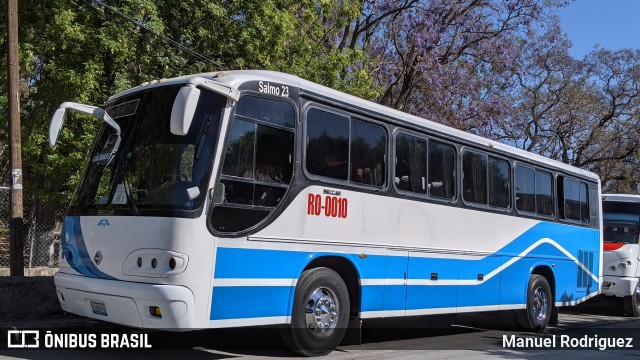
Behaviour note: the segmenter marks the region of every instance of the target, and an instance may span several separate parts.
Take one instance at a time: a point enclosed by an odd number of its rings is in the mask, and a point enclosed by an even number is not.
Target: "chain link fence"
[[[32,201],[25,200],[23,213],[24,227],[23,239],[24,245],[24,260],[25,274],[38,274],[27,270],[56,268],[59,266],[58,259],[62,226],[65,209],[59,206],[49,203],[36,200]],[[0,274],[4,274],[10,265],[9,258],[10,253],[9,248],[10,198],[10,188],[0,186]]]

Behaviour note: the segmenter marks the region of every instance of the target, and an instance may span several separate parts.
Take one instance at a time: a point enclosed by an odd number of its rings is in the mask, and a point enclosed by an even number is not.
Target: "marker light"
[[[150,306],[149,308],[149,312],[151,316],[159,318],[162,318],[161,311],[159,307],[155,306]]]

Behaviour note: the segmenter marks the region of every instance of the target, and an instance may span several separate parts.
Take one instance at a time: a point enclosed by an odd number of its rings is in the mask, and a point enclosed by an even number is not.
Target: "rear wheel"
[[[550,287],[546,278],[542,275],[532,274],[529,279],[527,295],[526,309],[516,311],[517,324],[522,328],[529,331],[540,331],[547,327],[550,319],[553,306],[553,299]]]
[[[328,354],[339,345],[345,334],[348,322],[350,305],[347,287],[341,277],[333,270],[326,268],[315,268],[303,272],[297,284],[295,293],[290,325],[282,327],[281,332],[284,342],[291,350],[307,356],[318,356]]]
[[[634,292],[629,296],[624,297],[624,305],[625,311],[628,316],[635,317],[640,317],[640,281],[636,286]]]

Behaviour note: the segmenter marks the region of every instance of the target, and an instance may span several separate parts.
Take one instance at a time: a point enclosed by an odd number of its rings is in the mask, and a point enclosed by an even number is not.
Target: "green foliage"
[[[67,202],[77,182],[98,125],[97,119],[77,114],[69,114],[55,150],[48,148],[48,120],[58,105],[66,100],[104,106],[110,96],[149,80],[203,72],[237,69],[266,69],[286,72],[367,99],[371,99],[440,122],[492,135],[502,140],[601,173],[611,173],[611,183],[625,181],[625,189],[636,187],[640,181],[631,169],[637,163],[638,145],[637,135],[638,95],[624,84],[637,85],[638,52],[595,53],[580,63],[564,60],[566,45],[558,24],[549,24],[557,33],[538,39],[531,35],[532,45],[523,46],[512,33],[525,34],[539,14],[555,7],[559,1],[524,0],[517,9],[511,1],[492,2],[316,0],[152,0],[106,1],[113,9],[91,0],[22,0],[19,4],[22,145],[25,197]],[[533,100],[549,105],[548,115],[527,110],[529,90],[537,81],[534,69],[552,74]],[[9,182],[7,126],[0,126],[0,186]],[[7,74],[0,70],[0,113],[7,114]],[[611,133],[625,140],[621,154],[603,151]],[[6,68],[6,37],[0,37],[0,66]],[[571,134],[568,148],[563,149],[556,143],[563,133]],[[0,7],[0,27],[6,28],[6,7]],[[548,46],[549,59],[539,57],[541,46]],[[628,99],[612,108],[606,105],[621,97]],[[608,83],[608,67],[615,71],[614,83]],[[163,35],[183,45],[168,44]],[[546,69],[546,63],[558,62],[553,69]],[[504,17],[504,10],[518,16]],[[559,153],[575,154],[574,160]],[[495,32],[478,31],[486,26]]]
[[[29,0],[19,2],[22,146],[25,196],[67,202],[76,185],[98,125],[97,119],[77,114],[68,114],[55,149],[49,149],[47,138],[50,115],[62,101],[71,101],[101,105],[112,95],[146,81],[200,72],[233,69],[265,69],[289,72],[362,97],[373,98],[378,95],[365,67],[366,57],[360,49],[338,50],[329,45],[327,36],[335,30],[335,24],[326,22],[322,14],[336,14],[342,25],[360,12],[356,2],[341,6],[332,1],[262,0],[218,1],[186,0],[149,0],[106,2],[122,14],[140,23],[132,23],[108,8],[86,0]],[[3,126],[0,131],[0,184],[8,180],[7,128]],[[6,72],[0,72],[0,112],[7,114]],[[157,34],[163,34],[205,57],[201,57],[166,42]],[[2,50],[0,64],[6,66],[6,39],[2,38],[0,44]],[[6,28],[6,14],[1,13],[0,27]]]

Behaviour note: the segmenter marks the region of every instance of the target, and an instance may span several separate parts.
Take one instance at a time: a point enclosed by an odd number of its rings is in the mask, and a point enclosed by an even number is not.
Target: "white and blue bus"
[[[523,329],[543,330],[561,306],[574,305],[598,294],[602,275],[600,183],[596,174],[413,116],[282,73],[262,71],[233,71],[193,75],[148,83],[111,97],[104,108],[64,102],[52,117],[49,142],[54,146],[67,109],[97,116],[103,121],[65,218],[56,288],[63,309],[76,314],[141,328],[192,329],[282,324],[283,339],[291,349],[309,355],[325,354],[340,344],[347,330],[358,332],[363,319],[500,310],[509,310]]]
[[[640,195],[612,194],[606,194],[602,195],[603,209],[603,273],[602,294],[609,296],[623,297],[624,309],[628,316],[640,317],[640,239],[639,235],[640,223]]]

